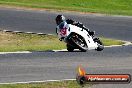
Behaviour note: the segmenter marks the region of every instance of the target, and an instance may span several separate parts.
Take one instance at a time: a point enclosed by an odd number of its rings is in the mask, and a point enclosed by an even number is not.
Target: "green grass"
[[[53,50],[64,49],[66,48],[66,44],[63,42],[59,41],[57,36],[55,35],[42,35],[32,34],[20,33],[4,32],[0,31],[0,52],[4,52],[17,51],[38,51]],[[109,46],[110,45],[119,45],[123,44],[123,42],[118,40],[109,39],[105,38],[101,38],[101,39],[104,44],[105,45]]]
[[[81,86],[75,81],[62,81],[60,82],[49,82],[45,83],[47,82],[43,83],[38,83],[24,84],[9,84],[11,85],[7,84],[0,85],[0,88],[81,88]],[[90,84],[86,86],[86,88],[89,88],[91,85]],[[84,87],[84,88],[85,88],[85,87]]]
[[[125,43],[120,40],[116,40],[107,38],[103,38],[101,37],[100,39],[103,43],[105,46],[116,45],[121,45]]]
[[[0,4],[7,5],[23,6],[37,8],[44,8],[51,9],[64,10],[77,11],[84,12],[101,13],[109,14],[126,15],[132,15],[132,0],[0,0]]]
[[[48,50],[57,49],[61,49],[65,48],[65,44],[64,43],[59,41],[56,36],[50,35],[42,35],[32,34],[18,33],[14,33],[0,32],[0,52],[16,51],[41,51]]]

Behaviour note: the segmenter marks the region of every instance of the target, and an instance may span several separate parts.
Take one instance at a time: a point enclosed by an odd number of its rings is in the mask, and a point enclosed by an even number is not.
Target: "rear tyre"
[[[69,52],[73,52],[74,50],[74,49],[71,45],[67,44],[67,49]]]

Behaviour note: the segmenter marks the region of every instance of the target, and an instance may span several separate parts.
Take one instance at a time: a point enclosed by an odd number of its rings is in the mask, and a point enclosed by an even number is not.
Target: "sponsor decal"
[[[78,70],[76,78],[77,82],[82,85],[88,83],[103,83],[114,84],[112,83],[116,84],[114,83],[118,84],[129,83],[131,82],[131,75],[129,74],[86,74],[85,70],[81,67],[79,67]]]

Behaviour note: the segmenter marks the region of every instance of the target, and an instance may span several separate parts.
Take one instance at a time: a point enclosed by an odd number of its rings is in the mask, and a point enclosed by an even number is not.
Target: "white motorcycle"
[[[78,49],[84,52],[86,52],[88,50],[94,49],[98,51],[102,51],[104,48],[103,44],[102,43],[99,39],[100,38],[95,38],[92,36],[85,30],[81,28],[74,25],[68,24],[66,22],[62,22],[57,26],[56,31],[58,36],[60,40],[65,42],[67,45],[67,50],[70,52],[74,51],[74,49]]]

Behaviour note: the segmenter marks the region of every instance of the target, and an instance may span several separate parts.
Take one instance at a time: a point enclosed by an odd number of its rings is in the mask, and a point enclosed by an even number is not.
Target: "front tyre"
[[[83,52],[86,52],[87,50],[87,46],[85,41],[83,37],[75,33],[72,37],[71,39],[73,43],[77,46],[77,48]]]
[[[69,52],[73,52],[74,50],[74,49],[71,45],[67,44],[66,47],[67,45],[67,49]]]

